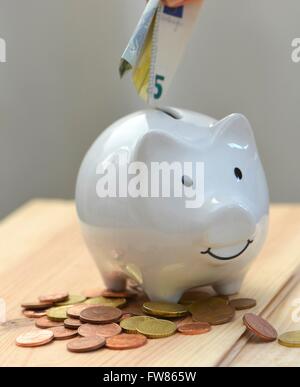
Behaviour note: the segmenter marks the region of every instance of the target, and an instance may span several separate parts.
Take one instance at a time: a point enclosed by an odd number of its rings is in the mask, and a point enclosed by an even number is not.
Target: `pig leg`
[[[162,281],[157,279],[159,275],[149,277],[151,278],[145,281],[144,279],[143,288],[145,292],[151,301],[158,302],[158,301],[176,303],[179,301],[184,291],[185,290],[179,289],[177,287],[173,286],[166,280]]]
[[[169,290],[168,292],[164,292],[157,289],[146,287],[145,286],[145,291],[150,300],[154,302],[162,302],[177,303],[180,299],[182,295],[182,291],[180,291],[174,290],[173,292]]]
[[[126,282],[127,278],[124,274],[120,272],[115,271],[113,272],[106,272],[102,273],[102,276],[105,284],[107,288],[111,290],[116,292],[120,291],[124,291],[126,288]]]
[[[213,288],[218,295],[228,295],[226,296],[233,295],[239,293],[240,290],[244,279],[244,275],[240,276],[227,279],[225,279],[213,285]]]

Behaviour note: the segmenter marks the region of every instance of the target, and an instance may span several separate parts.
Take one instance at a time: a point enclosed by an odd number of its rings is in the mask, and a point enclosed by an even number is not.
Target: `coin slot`
[[[179,120],[183,118],[181,114],[177,111],[174,109],[166,107],[162,108],[156,108],[156,110],[161,112],[167,115],[173,119]]]

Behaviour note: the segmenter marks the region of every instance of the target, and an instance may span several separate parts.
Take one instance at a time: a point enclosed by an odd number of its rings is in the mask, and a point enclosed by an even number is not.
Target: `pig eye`
[[[182,184],[187,187],[189,187],[193,186],[193,180],[188,176],[184,175],[182,178]]]
[[[239,168],[235,168],[234,172],[236,177],[238,180],[242,180],[243,176],[242,172]]]

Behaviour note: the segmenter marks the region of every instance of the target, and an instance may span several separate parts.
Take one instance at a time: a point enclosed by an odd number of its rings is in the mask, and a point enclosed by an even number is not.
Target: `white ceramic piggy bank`
[[[260,252],[267,235],[269,203],[268,188],[250,124],[246,118],[239,114],[233,114],[220,121],[197,113],[171,108],[161,110],[150,110],[138,112],[118,121],[101,134],[88,152],[82,164],[77,181],[76,198],[77,208],[86,242],[102,274],[107,287],[113,290],[121,290],[125,285],[125,279],[131,278],[137,281],[152,300],[177,302],[185,290],[195,287],[210,285],[220,294],[227,295],[237,293],[251,262]],[[183,195],[168,195],[168,186],[182,186]],[[157,180],[150,178],[151,166],[160,167],[163,172]],[[131,165],[127,172],[133,180],[124,178],[125,165]],[[177,165],[175,173],[167,173],[167,166]],[[179,166],[189,165],[188,172],[184,169],[180,172]],[[125,192],[131,183],[131,195]],[[198,172],[190,166],[198,164]],[[195,194],[195,200],[186,200]],[[149,188],[151,182],[153,186],[153,193]],[[114,177],[115,187],[111,181]]]

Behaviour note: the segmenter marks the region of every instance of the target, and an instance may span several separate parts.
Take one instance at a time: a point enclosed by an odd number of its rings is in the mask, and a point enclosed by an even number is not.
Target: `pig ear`
[[[185,148],[185,145],[175,137],[163,132],[159,131],[150,131],[145,134],[137,143],[134,155],[134,160],[137,161],[176,161],[176,156],[180,150]]]
[[[229,116],[218,122],[214,126],[215,132],[214,137],[214,141],[221,141],[227,144],[235,144],[240,146],[244,148],[247,147],[255,147],[255,140],[251,126],[247,118],[241,114],[233,114]]]

